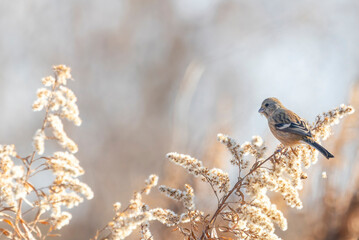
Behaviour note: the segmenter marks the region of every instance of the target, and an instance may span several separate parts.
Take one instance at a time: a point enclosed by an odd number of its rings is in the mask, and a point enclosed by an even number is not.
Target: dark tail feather
[[[310,145],[315,148],[323,155],[328,159],[333,158],[335,157],[323,147],[319,144],[313,140],[309,138],[305,138],[304,141]]]

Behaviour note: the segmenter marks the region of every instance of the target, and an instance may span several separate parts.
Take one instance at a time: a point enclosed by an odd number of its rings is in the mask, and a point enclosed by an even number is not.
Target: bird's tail
[[[315,148],[323,155],[328,159],[333,158],[335,157],[322,146],[313,140],[309,138],[305,138],[304,141],[308,144]]]

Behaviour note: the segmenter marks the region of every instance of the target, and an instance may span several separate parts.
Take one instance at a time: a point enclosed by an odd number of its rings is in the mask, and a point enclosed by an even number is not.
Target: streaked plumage
[[[283,144],[290,147],[295,146],[302,143],[306,143],[314,147],[320,152],[328,159],[335,157],[330,153],[323,147],[312,139],[312,135],[310,131],[306,122],[295,113],[285,108],[279,100],[275,98],[266,98],[263,102],[259,111],[262,114],[267,118],[269,127],[274,136]]]

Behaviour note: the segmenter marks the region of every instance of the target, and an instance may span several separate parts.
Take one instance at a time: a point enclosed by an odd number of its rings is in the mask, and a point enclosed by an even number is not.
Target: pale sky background
[[[76,93],[83,124],[79,129],[69,125],[67,132],[79,145],[78,157],[86,171],[83,181],[89,184],[95,192],[95,199],[83,204],[72,212],[76,213],[73,220],[79,230],[76,236],[66,235],[66,239],[88,239],[112,217],[112,203],[116,201],[126,202],[151,172],[164,176],[163,166],[169,164],[165,158],[166,152],[177,151],[193,155],[200,158],[205,154],[208,141],[215,141],[217,132],[225,128],[240,142],[250,140],[253,135],[262,135],[273,149],[278,142],[271,136],[265,119],[257,113],[263,99],[274,96],[282,100],[283,104],[311,122],[318,114],[348,102],[351,87],[359,78],[359,2],[355,0],[285,1],[248,0],[244,1],[228,0],[164,0],[56,1],[1,1],[0,6],[0,110],[0,144],[14,143],[19,153],[26,155],[32,150],[32,136],[41,123],[43,113],[33,113],[31,107],[37,88],[41,87],[41,78],[51,74],[51,65],[64,64],[70,66],[75,80],[68,85]],[[188,86],[183,79],[190,66],[199,73],[198,78],[190,73]],[[96,217],[91,223],[84,223],[82,219],[90,219]]]

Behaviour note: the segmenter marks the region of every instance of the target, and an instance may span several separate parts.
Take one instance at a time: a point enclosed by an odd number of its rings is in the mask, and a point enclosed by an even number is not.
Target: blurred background
[[[216,133],[229,134],[240,142],[250,140],[252,135],[260,135],[267,141],[270,154],[278,143],[270,133],[265,119],[256,112],[264,98],[275,96],[287,106],[312,123],[317,115],[345,103],[351,103],[359,111],[359,2],[355,0],[298,1],[266,0],[169,0],[51,1],[35,0],[30,1],[0,1],[0,126],[0,144],[15,144],[18,152],[24,156],[32,151],[32,138],[44,115],[32,112],[31,105],[41,84],[41,78],[52,74],[52,65],[63,64],[71,67],[74,80],[67,85],[76,93],[83,124],[79,129],[68,124],[66,132],[79,144],[78,158],[87,173],[81,179],[94,190],[95,198],[72,210],[73,218],[71,223],[61,231],[63,239],[89,239],[114,216],[112,205],[117,200],[126,206],[134,191],[142,188],[144,180],[152,173],[160,175],[159,183],[183,189],[183,183],[193,184],[197,197],[197,205],[209,212],[214,212],[215,199],[208,186],[186,174],[184,170],[170,163],[164,156],[171,151],[189,154],[202,160],[206,166],[226,169],[236,177],[229,164],[229,156],[224,147],[216,141]],[[300,211],[288,209],[279,197],[278,204],[288,218],[289,228],[286,232],[276,231],[285,239],[359,239],[359,211],[358,176],[359,118],[356,112],[333,130],[334,135],[323,145],[337,157],[329,161],[322,158],[309,171],[302,195],[305,207]],[[167,207],[177,211],[181,210],[180,204],[167,199],[154,190],[153,195],[145,198],[151,207]],[[155,222],[151,227],[155,239],[169,239],[168,232]],[[326,170],[328,178],[322,179],[321,172]],[[139,239],[135,233],[128,239]],[[174,232],[171,239],[181,236]]]

